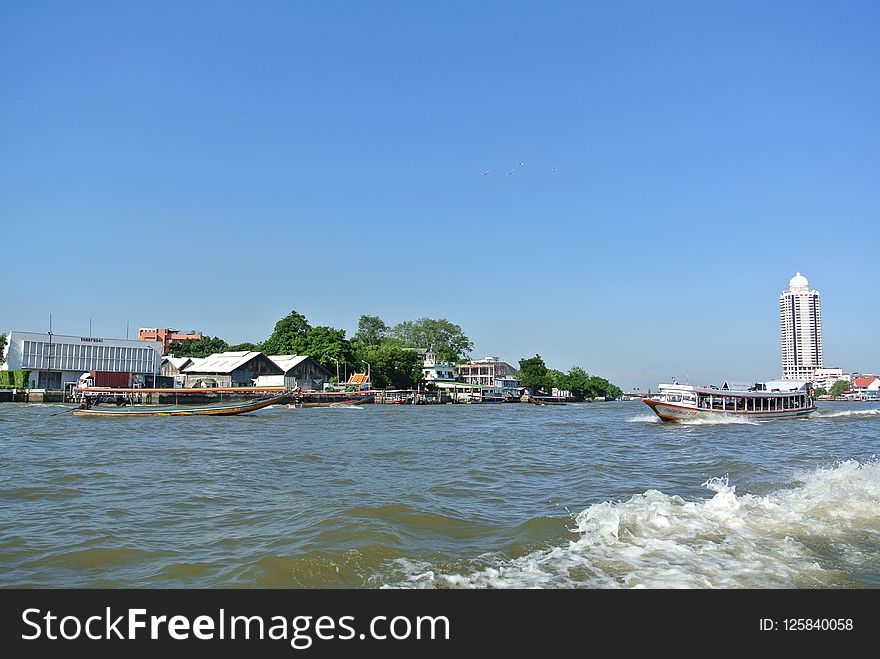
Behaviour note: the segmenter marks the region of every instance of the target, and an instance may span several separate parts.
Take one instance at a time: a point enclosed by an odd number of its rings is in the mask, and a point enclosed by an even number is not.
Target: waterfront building
[[[782,362],[783,379],[809,380],[815,370],[823,368],[822,328],[820,295],[818,291],[810,289],[808,280],[798,271],[789,283],[789,289],[781,293],[779,297]]]
[[[152,385],[160,371],[162,343],[135,340],[12,331],[8,334],[5,354],[6,362],[1,368],[5,370],[30,370],[28,385],[32,388],[61,390],[74,385],[84,373],[93,371],[129,374],[129,383]]]
[[[200,340],[204,337],[201,332],[180,333],[179,330],[168,328],[139,328],[138,340],[152,342],[159,341],[162,345],[162,354],[167,355],[171,343],[178,341]]]
[[[434,384],[442,396],[446,396],[449,400],[460,403],[473,402],[478,402],[482,399],[484,387],[480,385],[454,381],[435,381]]]
[[[515,378],[517,372],[514,367],[494,356],[490,356],[477,360],[473,360],[466,364],[454,366],[454,372],[455,378],[470,384],[487,385],[496,386],[496,381],[506,379]]]
[[[495,386],[501,388],[502,394],[505,398],[510,398],[519,397],[522,392],[522,383],[518,378],[511,376],[500,377],[495,379]]]
[[[186,376],[182,372],[185,368],[194,364],[197,358],[167,356],[162,358],[161,372],[161,376],[173,378],[175,388],[184,386]]]
[[[423,379],[427,382],[442,380],[454,380],[454,374],[455,364],[451,362],[438,361],[433,349],[429,349],[423,356]]]
[[[182,369],[185,379],[184,384],[185,388],[222,387],[243,387],[254,386],[259,376],[274,375],[283,375],[284,371],[268,357],[259,352],[249,351],[231,351],[222,353],[215,353]]]
[[[857,393],[880,392],[880,378],[873,375],[860,375],[853,378],[851,391]]]
[[[270,375],[262,376],[257,379],[257,386],[284,386],[288,388],[299,388],[305,390],[322,390],[325,383],[329,382],[331,375],[330,371],[322,366],[311,357],[303,355],[275,355],[268,358],[281,369],[282,375]]]
[[[849,382],[850,378],[845,374],[841,368],[816,368],[813,372],[810,378],[816,388],[822,388],[829,391],[836,382],[841,380]]]

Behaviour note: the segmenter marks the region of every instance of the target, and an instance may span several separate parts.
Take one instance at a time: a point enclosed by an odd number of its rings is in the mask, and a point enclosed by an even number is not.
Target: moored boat
[[[528,402],[538,405],[565,405],[567,401],[564,397],[560,396],[542,395],[538,394],[529,395]]]
[[[290,408],[300,408],[346,406],[370,404],[375,402],[375,394],[368,391],[362,391],[360,392],[306,392],[294,393],[291,397],[291,401],[287,407]]]
[[[255,400],[188,406],[153,406],[99,407],[85,407],[72,410],[73,416],[106,417],[181,416],[201,415],[222,416],[236,415],[255,411],[282,402],[287,399],[288,393]]]
[[[739,385],[726,382],[720,387],[683,385],[675,382],[659,385],[659,393],[656,397],[640,399],[647,404],[662,421],[684,421],[716,418],[723,415],[761,419],[785,418],[806,416],[816,411],[814,392],[811,382],[796,380],[781,380],[745,385]]]

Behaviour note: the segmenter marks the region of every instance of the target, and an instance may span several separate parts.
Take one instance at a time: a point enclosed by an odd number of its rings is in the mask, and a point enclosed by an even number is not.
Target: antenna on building
[[[126,324],[126,339],[129,339],[129,321],[127,321]]]
[[[89,321],[89,338],[93,337],[92,336],[92,319],[90,316]]]

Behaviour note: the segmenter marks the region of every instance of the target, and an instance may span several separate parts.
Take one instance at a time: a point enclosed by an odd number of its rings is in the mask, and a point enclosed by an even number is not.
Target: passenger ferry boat
[[[816,411],[814,391],[811,382],[792,380],[769,381],[752,385],[739,385],[725,381],[720,388],[716,386],[700,387],[679,384],[674,381],[670,384],[659,384],[659,395],[652,398],[641,398],[663,421],[683,421],[715,418],[722,415],[742,416],[757,419],[768,419],[806,416]]]

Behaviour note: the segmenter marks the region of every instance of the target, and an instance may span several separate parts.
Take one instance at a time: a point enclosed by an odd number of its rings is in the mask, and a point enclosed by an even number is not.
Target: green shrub
[[[29,376],[31,371],[27,369],[21,369],[13,372],[14,374],[14,384],[15,388],[20,389],[24,389],[28,388],[29,380]]]

